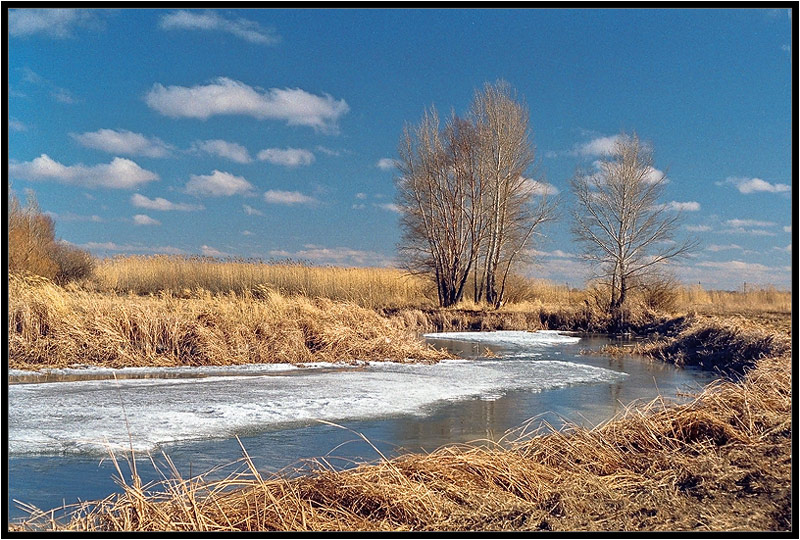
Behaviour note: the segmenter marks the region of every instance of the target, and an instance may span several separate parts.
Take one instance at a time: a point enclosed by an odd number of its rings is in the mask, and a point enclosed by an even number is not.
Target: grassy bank
[[[592,430],[574,427],[555,433],[519,431],[498,444],[449,446],[427,455],[408,455],[339,472],[320,465],[299,478],[279,477],[264,479],[253,469],[219,482],[207,483],[175,479],[160,486],[161,492],[144,495],[143,486],[131,481],[123,493],[84,507],[67,522],[56,523],[41,515],[19,528],[43,527],[64,530],[372,530],[655,530],[718,531],[789,530],[791,526],[791,358],[786,355],[753,359],[753,368],[737,382],[716,380],[688,403],[677,405],[657,400],[635,408]],[[720,346],[733,336],[721,326],[709,325],[707,336]],[[677,333],[672,348],[693,352],[691,332]]]
[[[647,356],[683,367],[691,366],[731,375],[741,375],[756,365],[759,359],[784,355],[791,350],[790,336],[790,318],[785,319],[783,324],[777,327],[769,328],[753,320],[738,316],[724,318],[693,315],[670,320],[661,326],[664,335],[651,335],[646,341],[630,346],[605,345],[599,352],[606,355],[635,354]]]
[[[21,369],[64,367],[77,363],[111,367],[140,366],[210,365],[355,360],[434,361],[448,356],[425,345],[409,331],[394,324],[374,311],[353,304],[300,296],[286,296],[272,290],[258,296],[248,292],[215,295],[198,289],[189,298],[179,298],[166,293],[155,296],[118,295],[94,292],[75,287],[63,288],[41,278],[20,278],[12,275],[9,282],[9,367]]]
[[[558,329],[596,333],[608,332],[611,322],[592,290],[578,291],[540,281],[512,279],[509,297],[515,299],[496,311],[466,302],[454,308],[437,309],[427,295],[425,281],[393,269],[326,268],[169,257],[125,258],[101,261],[92,279],[59,287],[46,279],[11,276],[9,283],[9,364],[11,368],[32,369],[67,366],[76,363],[115,367],[132,366],[215,365],[248,363],[415,359],[429,362],[446,356],[422,345],[415,333],[435,331],[516,330]],[[627,329],[638,335],[668,332],[672,315],[638,303],[630,312]],[[783,303],[786,292],[752,291],[749,308],[763,318],[780,318],[791,315]],[[729,299],[713,305],[718,312],[736,308],[740,304]],[[716,294],[686,296],[695,304]]]

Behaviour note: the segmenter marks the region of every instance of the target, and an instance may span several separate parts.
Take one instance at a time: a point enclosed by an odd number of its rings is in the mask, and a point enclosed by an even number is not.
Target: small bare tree
[[[618,326],[623,323],[628,294],[632,287],[643,282],[647,274],[666,262],[686,255],[698,245],[695,239],[674,242],[674,234],[679,224],[680,215],[659,202],[666,184],[666,176],[653,167],[652,149],[634,136],[623,135],[619,138],[611,155],[599,162],[599,171],[592,174],[579,172],[571,181],[571,187],[578,203],[573,213],[573,234],[584,248],[583,257],[594,264],[601,277],[607,280],[610,291],[609,311]]]

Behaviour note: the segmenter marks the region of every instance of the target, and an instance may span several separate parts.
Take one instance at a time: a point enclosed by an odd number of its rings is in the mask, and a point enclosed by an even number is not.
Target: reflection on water
[[[709,374],[633,357],[610,357],[582,354],[581,350],[597,350],[610,340],[588,337],[579,342],[530,348],[430,339],[431,343],[446,347],[462,357],[477,359],[470,372],[479,378],[483,372],[475,369],[482,361],[498,369],[513,365],[516,370],[529,366],[531,372],[561,368],[557,362],[567,362],[625,373],[624,377],[604,382],[573,383],[542,390],[519,388],[434,403],[416,414],[396,413],[373,418],[338,420],[344,429],[310,420],[243,429],[237,433],[255,465],[266,474],[300,466],[302,461],[322,456],[335,467],[347,467],[358,461],[379,459],[377,452],[356,433],[364,434],[384,455],[391,456],[406,452],[432,451],[443,445],[482,440],[498,441],[508,432],[532,419],[532,428],[544,421],[559,429],[566,421],[589,427],[597,425],[622,412],[634,400],[650,400],[660,394],[672,398],[680,391],[699,387],[713,377]],[[9,480],[9,510],[11,519],[25,515],[10,500],[17,499],[45,508],[52,508],[68,502],[103,498],[118,489],[111,477],[116,473],[110,461],[79,453],[59,456],[50,455],[12,454],[6,470]],[[235,437],[191,440],[160,445],[151,455],[162,470],[168,470],[160,452],[166,452],[185,478],[236,460],[242,453]],[[145,453],[138,453],[138,471],[145,483],[160,479]],[[301,375],[316,385],[338,378],[362,376],[350,369],[348,375],[324,369],[326,379],[305,370]],[[425,383],[426,377],[394,374],[397,385]],[[392,399],[400,399],[414,389],[401,387]],[[464,385],[465,381],[445,378],[443,384]],[[210,476],[219,478],[233,471],[229,467]],[[487,348],[499,359],[484,361]],[[335,400],[348,400],[347,394],[336,394]],[[148,387],[134,385],[136,392],[145,392]],[[459,373],[457,364],[450,367],[449,373]],[[296,381],[294,376],[271,381]],[[102,414],[102,410],[90,409],[87,414]],[[179,386],[195,384],[184,380]],[[465,374],[471,363],[463,364]],[[297,393],[297,399],[308,397]]]

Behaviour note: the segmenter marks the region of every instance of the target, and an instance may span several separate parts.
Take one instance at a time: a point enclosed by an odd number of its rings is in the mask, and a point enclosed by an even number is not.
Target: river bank
[[[610,327],[608,316],[588,305],[511,305],[500,310],[466,309],[363,307],[354,303],[301,295],[285,295],[273,290],[255,288],[226,293],[197,289],[183,295],[166,292],[144,295],[118,293],[71,286],[62,287],[43,279],[14,276],[9,279],[9,368],[34,371],[83,365],[110,368],[168,366],[214,366],[269,363],[292,363],[368,361],[433,362],[453,356],[424,344],[417,335],[425,332],[511,330],[567,330],[588,333],[606,333]],[[640,311],[627,328],[638,335],[656,332],[670,321],[669,317],[650,311]]]
[[[717,379],[686,405],[668,405],[659,400],[627,412],[595,429],[572,427],[556,433],[511,437],[495,447],[449,446],[425,455],[413,454],[345,470],[317,470],[299,478],[262,478],[254,467],[247,476],[206,483],[173,481],[163,486],[162,493],[145,495],[135,479],[120,497],[112,497],[64,524],[29,523],[21,528],[39,526],[76,530],[746,530],[789,530],[791,523],[791,360],[785,338],[775,340],[776,348],[760,352],[767,355],[750,359],[753,367],[736,381]],[[677,333],[670,345],[691,353],[690,334]],[[719,346],[733,334],[712,331],[708,335]],[[670,348],[661,349],[668,358]]]

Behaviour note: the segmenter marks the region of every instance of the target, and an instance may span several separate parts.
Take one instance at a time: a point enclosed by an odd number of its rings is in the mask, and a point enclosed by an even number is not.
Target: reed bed
[[[781,290],[772,286],[752,287],[748,290],[741,291],[707,290],[697,285],[691,287],[682,287],[676,290],[676,305],[685,310],[695,310],[703,312],[721,314],[738,312],[769,311],[783,313],[791,313],[792,305],[792,290]]]
[[[135,477],[123,485],[124,491],[101,501],[83,504],[66,519],[58,520],[52,512],[35,512],[28,521],[13,526],[17,530],[122,531],[459,531],[496,530],[533,531],[786,531],[791,529],[791,382],[790,357],[760,359],[754,369],[738,382],[717,380],[685,404],[670,404],[660,399],[629,409],[616,418],[591,430],[573,426],[556,433],[545,425],[531,431],[525,425],[497,442],[485,441],[469,445],[447,446],[429,454],[411,454],[361,465],[349,470],[333,470],[323,461],[308,463],[304,476],[290,478],[284,474],[264,479],[243,452],[243,468],[224,480],[211,482],[174,477],[156,486],[142,486]]]
[[[11,275],[9,282],[9,367],[23,369],[53,368],[81,364],[115,367],[134,366],[221,365],[252,363],[300,363],[318,361],[384,360],[433,362],[450,355],[426,345],[412,333],[391,323],[376,312],[350,303],[300,296],[285,296],[271,289],[256,297],[249,292],[216,294],[200,289],[192,291],[191,297],[176,297],[166,292],[156,296],[115,295],[92,292],[76,286],[61,287],[45,279]]]
[[[273,291],[285,296],[301,296],[353,303],[363,307],[404,306],[434,306],[435,293],[424,279],[393,268],[360,268],[311,266],[299,263],[267,263],[243,260],[217,260],[212,258],[164,256],[109,258],[99,262],[95,270],[93,281],[99,291],[143,295],[165,293],[178,297],[191,297],[194,291],[200,289],[213,293],[247,293],[257,296]]]
[[[762,325],[740,316],[724,318],[694,315],[672,320],[669,325],[665,325],[665,336],[654,335],[645,341],[629,347],[609,345],[604,346],[599,352],[607,355],[630,354],[642,355],[673,363],[681,367],[690,366],[716,371],[726,374],[740,375],[754,366],[757,361],[762,358],[783,355],[791,350],[790,337],[781,332],[766,328]]]
[[[205,257],[187,257],[159,255],[118,257],[97,261],[92,278],[83,284],[102,292],[121,294],[152,295],[166,292],[175,297],[191,297],[198,288],[213,293],[249,293],[256,296],[272,289],[286,296],[307,296],[354,303],[362,307],[384,309],[413,308],[426,310],[436,308],[436,292],[431,281],[422,276],[410,274],[398,268],[354,268],[310,265],[299,262],[266,262],[254,260],[221,260]],[[786,313],[791,312],[791,291],[780,290],[770,286],[758,287],[751,285],[744,291],[706,290],[698,286],[687,287],[672,283],[659,289],[660,300],[650,298],[642,291],[631,291],[635,311],[648,311],[638,304],[657,310],[674,312],[697,311],[716,313],[764,311]],[[580,311],[589,306],[596,311],[602,311],[597,304],[603,293],[596,287],[578,289],[544,279],[530,278],[512,274],[507,281],[505,311],[548,310]],[[455,309],[471,311],[488,311],[487,305],[471,301],[472,293],[469,282],[464,299]],[[669,306],[658,306],[653,303],[666,302]]]

